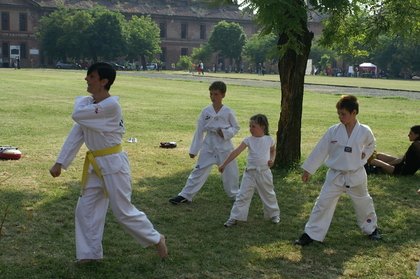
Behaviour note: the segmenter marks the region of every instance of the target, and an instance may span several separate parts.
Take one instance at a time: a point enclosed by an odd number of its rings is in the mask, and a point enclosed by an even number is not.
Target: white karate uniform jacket
[[[323,241],[330,225],[337,202],[340,195],[345,192],[349,194],[352,199],[356,212],[358,223],[364,233],[369,234],[373,232],[377,224],[377,220],[372,199],[369,194],[367,188],[367,177],[364,166],[375,149],[375,139],[371,130],[368,126],[357,122],[349,138],[345,126],[341,123],[331,126],[318,143],[310,155],[304,163],[302,168],[312,174],[323,164],[329,167],[324,185],[312,211],[310,218],[305,227],[305,232],[313,239],[319,241]]]
[[[231,140],[238,132],[240,128],[233,112],[230,108],[224,105],[217,113],[211,104],[202,110],[198,120],[196,130],[188,153],[196,155],[200,152],[202,154],[232,151],[234,147]],[[221,129],[224,137],[220,137],[217,133],[217,129]],[[200,156],[205,166],[205,156]],[[199,164],[203,164],[200,161]]]
[[[126,152],[122,152],[95,158],[101,170],[103,180],[97,176],[91,166],[83,194],[78,201],[75,214],[76,246],[76,256],[78,260],[85,259],[99,259],[103,258],[102,240],[106,214],[109,203],[118,221],[143,247],[158,243],[160,239],[160,233],[155,230],[145,214],[131,204],[131,181],[129,161]],[[125,132],[120,105],[116,96],[111,96],[96,104],[91,96],[76,97],[72,118],[76,122],[68,136],[63,146],[56,162],[62,164],[64,170],[70,165],[84,142],[89,150],[93,151],[115,146],[121,143],[123,133]]]
[[[199,154],[196,166],[188,178],[186,184],[179,195],[191,201],[193,197],[197,194],[204,184],[211,170],[212,165],[220,165],[234,148],[233,144],[231,140],[238,132],[240,128],[233,111],[228,107],[224,105],[217,113],[214,109],[213,105],[209,105],[202,110],[197,122],[197,125],[190,148],[189,153],[195,155]],[[224,189],[226,193],[231,199],[235,198],[239,188],[239,173],[236,159],[225,169],[222,175]],[[223,134],[223,138],[216,133],[219,128]]]

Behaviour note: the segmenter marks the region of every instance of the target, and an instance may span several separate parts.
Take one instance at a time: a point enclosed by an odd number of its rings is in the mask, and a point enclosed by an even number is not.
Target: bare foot
[[[160,258],[164,259],[168,257],[168,251],[167,249],[165,236],[161,234],[159,243],[156,244],[156,247],[158,254]]]

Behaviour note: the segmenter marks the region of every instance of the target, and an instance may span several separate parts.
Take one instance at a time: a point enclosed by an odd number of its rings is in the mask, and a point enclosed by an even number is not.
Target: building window
[[[188,48],[181,48],[181,56],[187,56],[188,54]]]
[[[188,35],[188,25],[186,23],[182,23],[181,26],[181,39],[187,39]]]
[[[3,31],[7,31],[10,30],[10,16],[8,12],[2,12],[1,15],[1,28]]]
[[[3,58],[8,58],[9,56],[9,44],[7,43],[2,43],[2,52]]]
[[[167,36],[167,28],[166,23],[160,23],[160,38],[166,38]]]
[[[160,61],[165,62],[166,62],[167,51],[166,47],[163,47],[161,48]]]
[[[19,31],[27,31],[28,29],[28,21],[27,14],[25,13],[20,13],[19,16]]]
[[[22,59],[26,59],[27,57],[27,52],[26,43],[21,43],[20,46],[20,58]]]
[[[200,27],[200,39],[204,40],[207,39],[206,36],[206,26],[205,24],[201,24]]]

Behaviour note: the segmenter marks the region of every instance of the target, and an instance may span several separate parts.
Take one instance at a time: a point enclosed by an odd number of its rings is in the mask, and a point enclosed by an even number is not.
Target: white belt
[[[249,171],[253,171],[262,172],[270,169],[270,167],[268,166],[260,166],[256,167],[250,166],[252,167],[247,167],[245,171],[247,172]]]

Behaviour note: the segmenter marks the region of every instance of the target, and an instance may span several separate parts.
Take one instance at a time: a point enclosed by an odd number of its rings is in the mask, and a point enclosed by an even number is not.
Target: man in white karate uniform
[[[117,73],[108,63],[96,63],[88,68],[86,79],[88,85],[87,90],[92,96],[78,97],[75,102],[72,118],[76,122],[67,138],[55,163],[49,171],[54,178],[60,176],[62,168],[67,169],[84,142],[89,150],[86,157],[82,179],[82,190],[77,205],[75,215],[76,245],[76,256],[78,264],[99,260],[103,258],[102,240],[107,209],[109,204],[117,220],[134,239],[144,247],[155,245],[161,258],[167,257],[167,248],[165,242],[165,237],[155,230],[152,224],[144,213],[131,204],[131,179],[129,161],[126,153],[122,151],[121,142],[125,129],[123,124],[121,108],[117,97],[109,95],[109,90],[115,79]]]
[[[327,173],[325,182],[307,223],[303,235],[294,243],[302,246],[310,244],[313,240],[322,242],[327,234],[339,198],[342,193],[346,193],[351,197],[356,213],[357,222],[361,230],[373,240],[381,239],[377,226],[377,218],[372,199],[368,192],[367,185],[367,177],[364,166],[375,149],[375,138],[370,128],[366,125],[360,124],[356,117],[359,111],[359,105],[356,97],[351,95],[341,96],[336,106],[340,121],[341,122],[329,128],[302,166],[303,170],[302,178],[303,182],[307,182],[312,174],[324,163],[329,169]]]
[[[233,111],[222,103],[226,93],[226,84],[220,81],[216,81],[211,84],[209,88],[212,104],[204,108],[199,117],[196,129],[189,152],[190,158],[194,158],[199,152],[200,154],[196,166],[190,174],[184,187],[178,195],[168,200],[173,204],[187,203],[192,201],[193,198],[203,186],[207,179],[211,171],[212,165],[221,165],[234,148],[233,144],[231,140],[237,133],[240,129]],[[229,198],[234,200],[239,189],[239,172],[237,162],[235,159],[230,165],[226,167],[222,175],[224,189]]]

